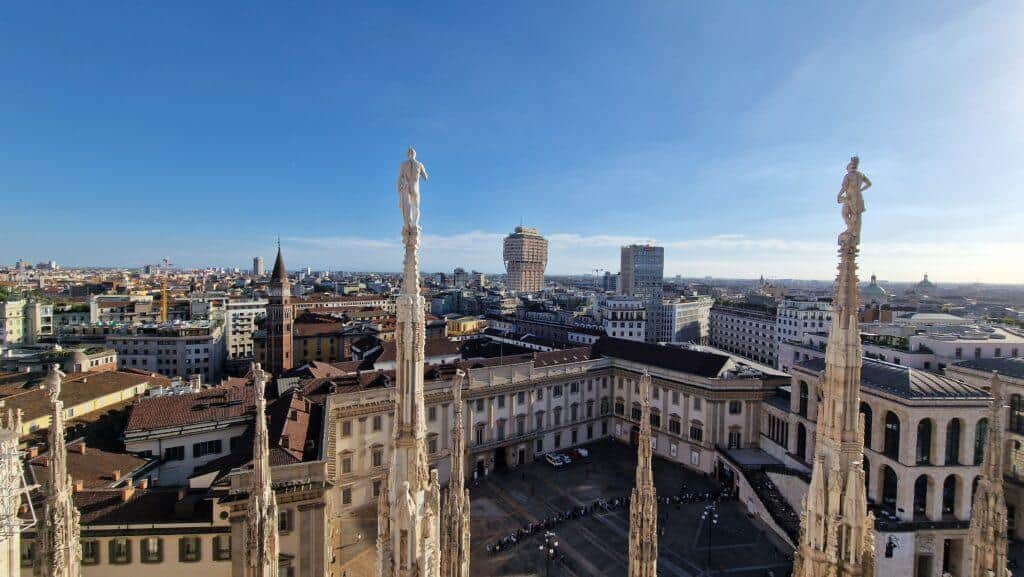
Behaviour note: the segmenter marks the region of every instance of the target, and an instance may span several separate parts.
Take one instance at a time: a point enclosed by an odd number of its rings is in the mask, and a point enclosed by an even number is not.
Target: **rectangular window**
[[[543,389],[538,389],[536,392],[536,398],[538,401],[543,400]]]
[[[476,400],[476,411],[479,411],[477,412],[483,411],[484,407],[484,399],[481,398]]]
[[[352,498],[352,492],[350,487],[344,487],[342,490],[342,504],[347,505],[351,504]]]
[[[291,511],[279,511],[278,516],[279,532],[289,532],[293,530],[293,527]]]
[[[185,455],[184,446],[177,446],[175,447],[169,447],[165,448],[164,459],[166,461],[172,461],[183,460]]]
[[[542,453],[544,449],[543,446],[543,438],[539,438],[536,440],[535,447],[535,452],[538,453]]]
[[[741,401],[729,401],[729,414],[741,414],[742,410],[742,405]]]
[[[520,404],[524,404],[525,402],[525,392],[521,391],[517,394],[517,403]]]
[[[579,391],[579,383],[577,382],[572,382],[570,385],[570,393],[578,393]]]
[[[557,449],[561,447],[561,433],[556,433],[554,436],[554,447]]]
[[[82,554],[82,565],[94,565],[98,564],[100,560],[99,555],[99,542],[94,540],[81,540]]]
[[[698,441],[698,442],[702,441],[702,428],[698,426],[691,426],[690,432],[690,436],[691,440]]]
[[[436,406],[430,406],[432,407],[428,407],[428,421],[432,422],[436,421],[437,417],[437,415]]]
[[[347,456],[342,458],[342,474],[347,474],[352,472],[352,462],[351,457]]]
[[[160,563],[162,560],[162,539],[155,537],[146,537],[141,540],[140,545],[140,559],[142,563]]]
[[[379,448],[374,448],[371,455],[372,467],[378,467],[382,466],[383,462],[383,449]]]
[[[193,444],[193,457],[196,458],[202,457],[206,455],[216,455],[221,453],[222,447],[222,441],[218,439],[219,440],[212,440]]]
[[[35,551],[34,542],[24,540],[20,542],[20,565],[24,568],[29,568],[33,567],[35,555]]]
[[[375,480],[372,484],[372,496],[377,498],[380,494],[381,486],[381,480]]]
[[[114,538],[109,541],[109,562],[112,564],[129,564],[131,561],[131,541],[126,538]]]
[[[352,432],[352,425],[351,421],[347,420],[341,423],[341,436],[346,437],[351,436]]]
[[[231,535],[218,535],[214,537],[213,544],[214,560],[219,561],[231,560]]]
[[[436,436],[428,439],[427,446],[429,454],[436,454],[438,451],[438,441]]]
[[[554,385],[552,395],[554,398],[558,398],[562,396],[562,386],[560,385]]]
[[[699,397],[694,397],[693,402],[693,409],[699,411],[701,410],[701,398]]]
[[[201,541],[199,537],[183,537],[179,539],[179,561],[191,563],[200,561],[201,557]]]
[[[381,431],[382,427],[383,415],[375,415],[372,420],[372,425],[373,431]]]

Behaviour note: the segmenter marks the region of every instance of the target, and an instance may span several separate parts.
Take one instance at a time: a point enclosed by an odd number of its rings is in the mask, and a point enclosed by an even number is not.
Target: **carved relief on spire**
[[[638,440],[638,453],[635,485],[632,494],[630,504],[629,577],[657,577],[658,542],[657,527],[657,500],[652,471],[652,446],[650,416],[650,396],[651,378],[646,370],[640,380],[639,387],[641,411]]]
[[[253,467],[249,490],[249,497],[245,522],[245,576],[250,577],[278,577],[278,511],[276,497],[273,491],[269,458],[269,438],[266,421],[266,403],[265,398],[266,374],[259,364],[254,364],[250,372],[253,376],[256,405],[254,420]]]
[[[465,378],[465,371],[458,369],[452,384],[453,420],[451,435],[450,476],[444,507],[442,512],[441,555],[440,573],[442,577],[469,577],[470,551],[469,547],[470,525],[470,512],[469,493],[464,484],[464,461],[465,445],[463,412],[462,389]]]
[[[1003,485],[1002,462],[1004,446],[1002,416],[1005,406],[1005,387],[995,372],[991,380],[990,390],[993,400],[983,451],[983,460],[972,507],[969,533],[970,577],[1010,577],[1007,569],[1008,519]]]
[[[49,434],[49,448],[50,454],[44,511],[39,537],[39,553],[36,558],[37,574],[43,577],[80,577],[82,552],[80,542],[79,526],[80,514],[73,502],[72,480],[67,473],[64,414],[64,407],[60,395],[64,373],[59,370],[58,365],[52,364],[45,380],[45,385],[49,392],[52,414],[52,419]]]

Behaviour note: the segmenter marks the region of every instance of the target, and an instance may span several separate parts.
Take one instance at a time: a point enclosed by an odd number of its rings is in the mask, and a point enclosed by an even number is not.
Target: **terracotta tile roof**
[[[133,371],[101,371],[84,373],[71,373],[64,378],[61,396],[66,408],[71,408],[116,392],[147,383],[153,387],[170,385],[170,380],[163,376]],[[33,420],[50,413],[51,409],[48,393],[41,388],[45,374],[38,372],[32,373],[17,373],[0,377],[0,398],[3,402],[4,408],[22,409],[25,421]]]
[[[446,338],[430,338],[425,341],[424,345],[426,357],[447,356],[459,354],[459,344]],[[395,341],[385,341],[383,344],[383,351],[376,360],[377,362],[392,361],[396,361],[397,347]]]
[[[196,393],[139,399],[133,407],[124,432],[141,431],[182,426],[241,418],[255,411],[255,397],[253,388],[249,386],[236,386],[232,387],[216,387]]]
[[[175,522],[212,523],[212,501],[203,498],[202,494],[188,493],[181,500],[176,489],[162,488],[136,489],[128,500],[123,499],[121,490],[98,490],[75,492],[74,501],[81,514],[81,525],[137,524],[157,524]],[[178,504],[188,505],[183,507]]]
[[[132,454],[107,451],[93,447],[86,447],[82,450],[85,445],[84,440],[78,440],[68,444],[67,459],[68,471],[74,481],[82,481],[85,489],[90,489],[111,487],[115,483],[114,472],[118,471],[123,479],[133,472],[148,465],[152,460],[139,457]],[[49,465],[50,456],[47,452],[29,460],[29,466],[36,483],[45,485],[48,478],[47,470]]]

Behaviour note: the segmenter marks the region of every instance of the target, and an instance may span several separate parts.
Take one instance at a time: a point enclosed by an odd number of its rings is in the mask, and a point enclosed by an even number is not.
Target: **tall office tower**
[[[663,293],[664,247],[648,245],[630,245],[621,247],[620,288],[621,294],[628,296],[635,296],[643,299],[654,298],[660,299]]]
[[[650,245],[630,245],[621,247],[620,294],[641,299],[644,303],[647,322],[644,340],[648,342],[658,342],[664,314],[662,302],[663,290],[664,248]]]
[[[519,292],[533,292],[540,291],[544,285],[544,274],[548,258],[548,241],[534,228],[518,226],[514,232],[506,237],[504,241],[504,260],[508,277],[507,282],[509,290]]]
[[[268,289],[268,300],[266,324],[267,340],[267,368],[275,377],[292,368],[294,360],[292,356],[293,330],[292,320],[293,312],[290,301],[291,291],[286,269],[279,245],[277,254]]]
[[[265,274],[265,268],[264,261],[263,257],[258,256],[253,258],[253,263],[252,274],[255,276],[261,276]]]

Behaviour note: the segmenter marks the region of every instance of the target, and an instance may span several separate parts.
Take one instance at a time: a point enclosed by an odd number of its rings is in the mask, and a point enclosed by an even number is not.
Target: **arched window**
[[[865,482],[865,493],[870,500],[870,471],[871,473],[870,463],[866,455],[863,458],[863,467]]]
[[[1020,394],[1013,394],[1010,399],[1010,431],[1020,434],[1024,434],[1024,400]]]
[[[806,426],[799,422],[798,427],[797,444],[796,453],[799,459],[803,461],[807,460],[806,456],[807,434]]]
[[[898,417],[893,412],[889,411],[885,417],[885,433],[884,454],[889,457],[895,460],[899,460],[900,448],[900,433],[901,425]]]
[[[881,466],[882,478],[881,504],[886,507],[891,509],[895,509],[898,496],[898,480],[895,471],[887,465]]]
[[[961,423],[959,419],[953,418],[947,426],[946,438],[945,465],[955,465],[960,464],[960,449]]]
[[[617,398],[615,401],[615,414],[620,415],[624,415],[624,400],[621,398]]]
[[[974,464],[978,465],[982,464],[984,454],[984,450],[988,429],[988,419],[984,418],[978,421],[975,432],[974,455]]]
[[[808,416],[808,406],[809,394],[807,382],[801,380],[799,384],[799,415],[806,417]]]
[[[945,480],[943,485],[942,508],[942,514],[945,516],[955,516],[959,490],[959,478],[956,474],[948,476]]]
[[[925,518],[927,515],[927,507],[930,478],[926,475],[920,475],[917,479],[914,486],[914,493],[913,512],[915,518]]]
[[[921,465],[926,465],[931,464],[932,430],[932,420],[927,418],[920,421],[917,428],[917,439],[916,464]]]
[[[872,439],[872,430],[873,416],[871,406],[864,402],[861,402],[860,407],[860,412],[865,416],[863,417],[864,423],[864,447],[870,449],[872,445],[871,443]]]

